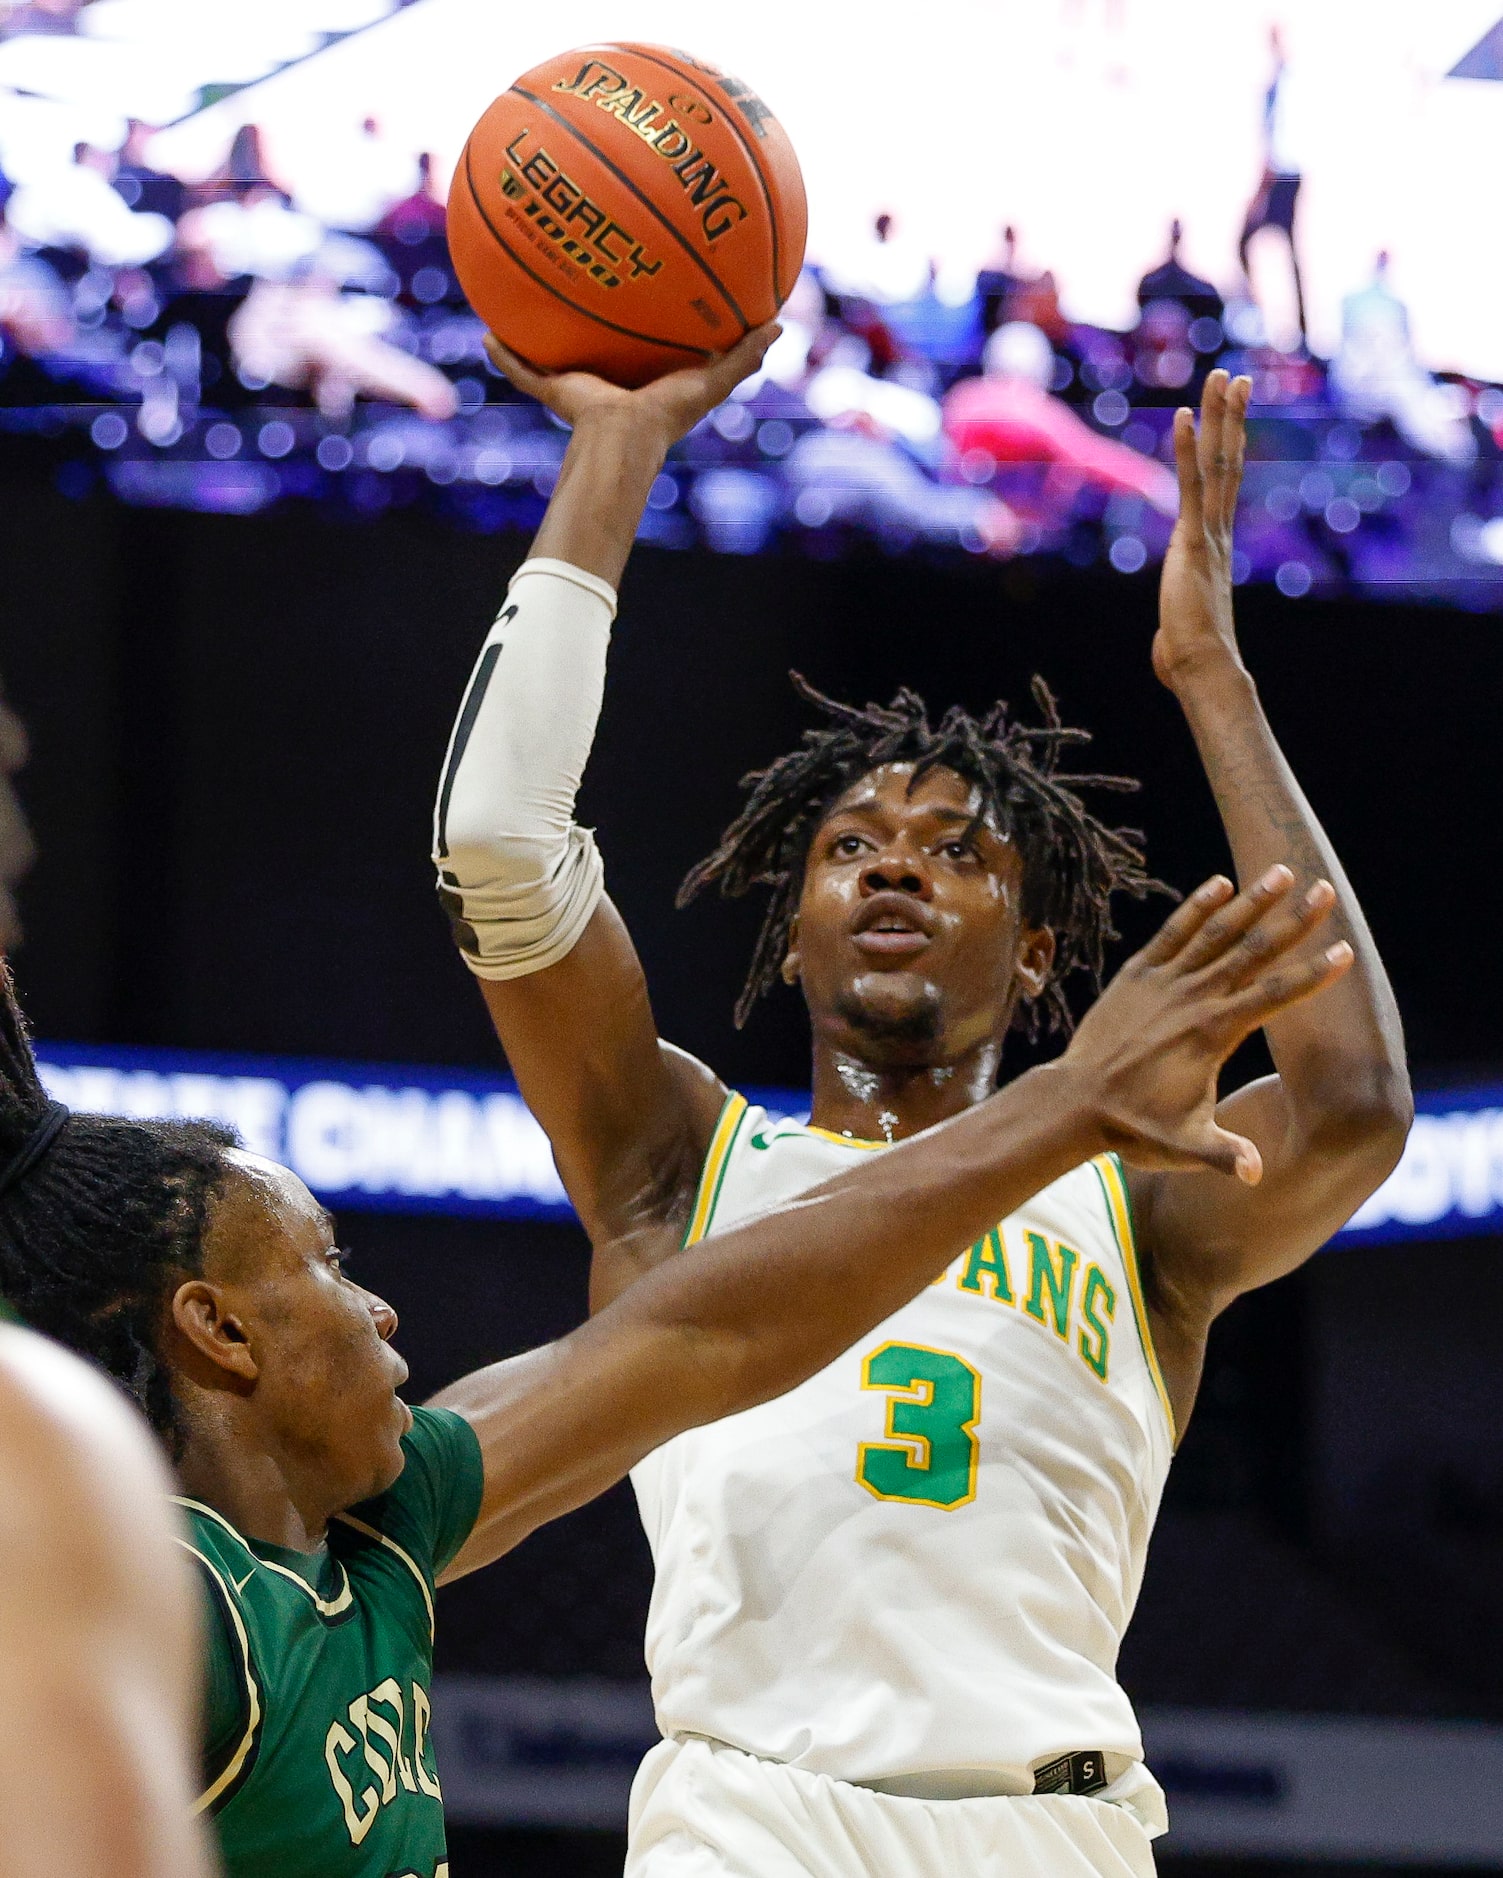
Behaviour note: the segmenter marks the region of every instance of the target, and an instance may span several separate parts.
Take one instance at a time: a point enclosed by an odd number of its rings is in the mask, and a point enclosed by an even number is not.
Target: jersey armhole
[[[727,1096],[713,1133],[695,1195],[694,1203],[682,1242],[684,1249],[706,1237],[730,1160],[733,1146],[749,1108],[745,1097],[734,1091]]]
[[[234,1596],[217,1566],[202,1552],[186,1541],[180,1541],[201,1567],[213,1615],[240,1683],[238,1720],[217,1741],[205,1741],[203,1789],[193,1804],[192,1812],[214,1815],[223,1809],[250,1777],[259,1749],[263,1709],[248,1636]]]
[[[1120,1157],[1114,1152],[1097,1156],[1090,1164],[1101,1186],[1109,1223],[1123,1261],[1136,1327],[1150,1377],[1166,1420],[1172,1448],[1178,1446],[1178,1430],[1154,1344],[1141,1277],[1135,1222],[1129,1189]]]

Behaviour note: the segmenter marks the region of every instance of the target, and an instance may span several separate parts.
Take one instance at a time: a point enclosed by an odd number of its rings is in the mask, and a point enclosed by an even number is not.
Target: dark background
[[[451,952],[427,863],[430,799],[457,697],[524,540],[463,534],[416,514],[351,525],[290,507],[247,521],[65,500],[33,462],[0,463],[0,668],[36,746],[24,787],[43,853],[23,900],[29,938],[17,966],[36,1031],[48,1038],[487,1066],[499,1060],[473,986]],[[1503,1408],[1495,1332],[1503,1301],[1495,1242],[1336,1252],[1233,1309],[1217,1329],[1203,1397],[1175,1470],[1122,1674],[1143,1702],[1503,1718],[1503,1480],[1493,1435]],[[580,815],[599,829],[609,882],[644,956],[662,1030],[736,1082],[801,1084],[808,1045],[797,999],[780,995],[738,1035],[729,1019],[758,914],[747,904],[672,911],[674,885],[735,810],[737,777],[788,746],[804,721],[786,682],[790,665],[839,696],[883,698],[907,681],[937,705],[1025,699],[1032,672],[1048,675],[1070,720],[1096,730],[1090,764],[1144,779],[1126,817],[1147,829],[1153,869],[1182,889],[1227,862],[1211,803],[1178,709],[1148,667],[1156,580],[884,557],[743,560],[640,550],[625,584],[603,722]],[[1276,729],[1356,881],[1394,979],[1421,1084],[1497,1071],[1503,1048],[1495,910],[1503,847],[1495,801],[1503,642],[1496,619],[1443,610],[1286,600],[1259,588],[1239,595],[1243,642]],[[583,1312],[586,1248],[574,1228],[352,1215],[357,1274],[397,1304],[416,1397],[469,1367],[566,1329]],[[439,1664],[498,1673],[638,1675],[648,1556],[628,1493],[623,1490],[531,1540],[500,1567],[444,1594]],[[454,1873],[619,1871],[620,1843],[608,1835],[457,1833]],[[1123,923],[1139,939],[1157,916],[1129,907]]]

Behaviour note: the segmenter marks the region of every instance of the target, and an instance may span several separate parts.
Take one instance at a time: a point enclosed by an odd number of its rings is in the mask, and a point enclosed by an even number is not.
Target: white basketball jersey
[[[1114,1788],[1153,1792],[1147,1815],[1161,1814],[1162,1799],[1142,1768],[1141,1732],[1114,1673],[1172,1452],[1172,1417],[1150,1340],[1120,1163],[1104,1155],[1055,1182],[965,1253],[937,1281],[823,1371],[777,1400],[673,1439],[632,1473],[657,1572],[646,1640],[658,1720],[665,1737],[701,1736],[833,1778],[923,1792],[1032,1793],[1035,1771],[1065,1753],[1102,1749]],[[724,1109],[702,1176],[688,1241],[746,1220],[857,1164],[875,1145],[769,1116],[734,1095]],[[863,1283],[864,1247],[851,1244],[848,1282]]]

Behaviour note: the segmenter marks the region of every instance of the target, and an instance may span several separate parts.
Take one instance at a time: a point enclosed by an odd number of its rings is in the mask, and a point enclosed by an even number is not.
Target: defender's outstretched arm
[[[754,1406],[799,1384],[906,1302],[968,1245],[1054,1180],[1109,1147],[1148,1168],[1212,1168],[1250,1183],[1258,1178],[1257,1149],[1214,1120],[1216,1075],[1228,1055],[1256,1026],[1333,982],[1352,962],[1349,945],[1307,950],[1302,963],[1289,958],[1323,920],[1329,906],[1290,905],[1287,879],[1233,900],[1229,881],[1212,880],[1175,913],[1152,944],[1127,964],[1079,1028],[1065,1055],[961,1114],[763,1217],[708,1239],[690,1258],[661,1262],[583,1327],[553,1345],[477,1372],[435,1398],[469,1418],[483,1446],[485,1481],[480,1520],[449,1572],[455,1577],[495,1559],[537,1526],[603,1491],[645,1454],[684,1429]]]
[[[1253,883],[1274,864],[1287,864],[1299,895],[1331,908],[1331,926],[1352,947],[1354,967],[1318,1007],[1283,1010],[1264,1027],[1278,1074],[1235,1092],[1219,1108],[1224,1123],[1257,1141],[1266,1175],[1254,1190],[1198,1175],[1133,1172],[1129,1182],[1151,1264],[1155,1321],[1170,1389],[1192,1392],[1205,1326],[1234,1296],[1292,1270],[1329,1238],[1396,1165],[1413,1114],[1402,1033],[1391,988],[1351,884],[1274,738],[1237,644],[1232,605],[1232,528],[1244,457],[1249,380],[1215,372],[1207,382],[1198,434],[1190,411],[1176,413],[1175,434],[1182,509],[1163,569],[1159,628],[1153,647],[1154,671],[1180,701],[1207,772],[1241,882]]]
[[[628,393],[586,373],[539,374],[491,340],[492,357],[514,382],[572,425],[572,435],[546,517],[477,663],[451,740],[435,816],[435,855],[444,900],[524,1097],[549,1136],[562,1178],[597,1250],[591,1286],[598,1303],[617,1291],[673,1244],[658,1228],[685,1214],[726,1091],[702,1064],[660,1043],[641,967],[624,924],[606,896],[593,838],[573,822],[574,801],[599,718],[615,593],[650,491],[670,446],[756,368],[778,329],[761,327],[726,356]]]

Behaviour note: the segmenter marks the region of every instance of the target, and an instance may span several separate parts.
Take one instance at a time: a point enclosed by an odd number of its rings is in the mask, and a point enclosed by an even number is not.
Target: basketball
[[[587,369],[623,386],[640,386],[669,371],[723,352],[776,313],[796,282],[804,254],[808,214],[801,172],[789,138],[764,102],[742,81],[680,51],[625,42],[566,51],[526,73],[488,108],[469,136],[455,170],[448,201],[448,239],[455,272],[475,312],[508,347],[539,369]]]

